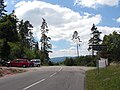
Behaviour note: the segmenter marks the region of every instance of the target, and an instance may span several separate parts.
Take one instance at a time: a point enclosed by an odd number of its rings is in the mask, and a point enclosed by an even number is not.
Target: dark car
[[[0,66],[7,66],[7,63],[8,61],[0,59]]]
[[[24,59],[15,59],[15,60],[8,62],[8,66],[17,67],[27,67],[34,66],[34,63],[29,61],[30,60]]]

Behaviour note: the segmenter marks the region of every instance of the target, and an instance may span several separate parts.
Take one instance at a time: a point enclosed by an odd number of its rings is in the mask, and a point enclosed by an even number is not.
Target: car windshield
[[[33,62],[40,63],[40,61],[39,61],[35,61]]]
[[[30,61],[36,62],[40,62],[40,59],[33,59]]]

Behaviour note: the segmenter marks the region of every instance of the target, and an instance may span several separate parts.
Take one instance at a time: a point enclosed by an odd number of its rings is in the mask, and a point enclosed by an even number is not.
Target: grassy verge
[[[106,68],[100,69],[100,71],[98,75],[97,69],[89,71],[87,71],[86,76],[86,90],[120,90],[120,65],[116,65],[118,66],[110,66]]]

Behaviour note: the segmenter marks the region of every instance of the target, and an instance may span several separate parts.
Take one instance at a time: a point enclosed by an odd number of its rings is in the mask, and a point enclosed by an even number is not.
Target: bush
[[[77,63],[73,65],[82,66],[96,66],[96,60],[100,59],[97,57],[99,56],[93,56],[95,57],[89,56],[82,56],[75,58],[75,63]]]
[[[74,58],[66,58],[64,62],[64,64],[68,66],[72,66],[76,64],[75,63],[73,59]]]
[[[55,64],[51,61],[49,61],[48,64],[49,66],[53,66]]]

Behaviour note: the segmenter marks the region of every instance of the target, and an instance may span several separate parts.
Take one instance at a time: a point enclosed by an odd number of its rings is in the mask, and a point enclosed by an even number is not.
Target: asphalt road
[[[83,70],[82,70],[78,67],[72,67],[58,66],[55,66],[51,67],[42,67],[36,70],[36,69],[31,70],[31,71],[19,74],[8,76],[7,76],[0,78],[0,90],[84,90],[85,88],[84,84],[85,74]]]

